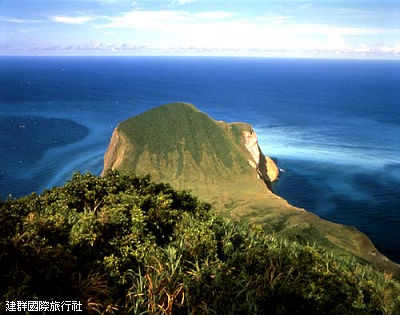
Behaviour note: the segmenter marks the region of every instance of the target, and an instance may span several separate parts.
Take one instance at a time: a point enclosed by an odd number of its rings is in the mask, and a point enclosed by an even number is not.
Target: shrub
[[[76,174],[65,186],[51,189],[40,195],[33,194],[19,199],[10,199],[0,205],[0,267],[3,272],[0,277],[3,310],[5,301],[67,299],[80,300],[88,313],[155,313],[278,314],[369,314],[398,314],[400,309],[400,284],[388,275],[362,265],[350,256],[336,255],[316,246],[306,245],[266,234],[261,227],[226,220],[209,211],[210,207],[184,191],[175,191],[169,185],[152,183],[149,177],[138,177],[111,171],[101,178],[88,174]]]

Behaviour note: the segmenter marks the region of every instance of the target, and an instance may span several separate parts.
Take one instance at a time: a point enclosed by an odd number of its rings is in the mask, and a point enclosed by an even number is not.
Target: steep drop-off
[[[327,221],[303,209],[294,207],[268,189],[267,184],[278,177],[279,171],[272,159],[263,155],[259,147],[256,134],[249,124],[241,123],[227,123],[214,120],[188,103],[174,103],[158,107],[120,123],[114,131],[109,147],[105,155],[103,172],[109,169],[116,169],[127,172],[133,172],[139,175],[150,174],[155,181],[170,182],[175,188],[190,190],[202,199],[212,204],[217,212],[226,217],[262,224],[267,232],[305,244],[314,242],[337,253],[347,252],[356,256],[359,260],[368,262],[379,268],[399,275],[400,271],[398,266],[379,253],[367,236],[356,229]]]

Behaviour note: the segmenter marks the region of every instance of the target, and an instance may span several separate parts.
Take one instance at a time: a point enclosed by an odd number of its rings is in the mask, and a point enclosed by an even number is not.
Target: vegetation
[[[203,200],[211,204],[216,212],[226,218],[237,220],[243,222],[261,224],[268,233],[274,233],[281,238],[290,239],[302,244],[315,243],[329,251],[334,250],[337,255],[350,253],[362,262],[367,262],[380,269],[394,274],[400,279],[400,268],[378,252],[368,237],[356,229],[324,220],[313,214],[290,205],[267,189],[264,181],[258,178],[255,170],[247,161],[252,159],[244,144],[243,131],[253,131],[250,125],[243,123],[226,123],[214,120],[188,103],[173,103],[158,107],[122,122],[117,128],[120,139],[113,154],[108,155],[119,162],[117,169],[124,172],[133,172],[139,175],[150,174],[154,182],[167,182],[177,189],[189,189]],[[117,152],[125,152],[119,156]]]
[[[18,199],[10,199],[0,204],[0,255],[2,310],[6,300],[81,300],[88,313],[171,314],[206,313],[221,314],[398,314],[400,310],[400,284],[389,275],[360,264],[349,255],[337,256],[315,245],[303,244],[266,233],[260,225],[249,225],[224,219],[209,211],[210,207],[184,191],[175,191],[167,184],[155,184],[147,177],[138,177],[110,171],[102,178],[87,174],[77,174],[64,186]]]
[[[118,128],[122,132],[127,136],[128,143],[134,143],[134,156],[130,158],[131,162],[129,166],[130,170],[136,170],[138,158],[145,150],[152,153],[157,153],[157,164],[161,159],[168,160],[172,152],[176,151],[177,155],[178,164],[184,164],[184,151],[188,151],[189,155],[196,164],[200,164],[205,155],[212,156],[215,163],[219,163],[232,170],[234,163],[241,163],[242,168],[246,168],[248,163],[243,163],[243,157],[236,146],[230,140],[224,130],[217,125],[214,120],[204,113],[200,112],[192,105],[184,103],[174,103],[155,108],[140,115],[131,118],[121,123]]]
[[[229,128],[223,128],[207,115],[199,111],[192,105],[184,103],[174,103],[158,107],[120,123],[117,128],[119,135],[124,138],[125,155],[119,168],[121,171],[134,172],[138,174],[151,174],[155,180],[172,182],[173,185],[184,186],[188,182],[199,182],[199,187],[204,185],[204,182],[216,182],[221,178],[229,182],[237,175],[253,174],[253,171],[247,162],[246,153],[238,144],[232,141],[232,136]]]

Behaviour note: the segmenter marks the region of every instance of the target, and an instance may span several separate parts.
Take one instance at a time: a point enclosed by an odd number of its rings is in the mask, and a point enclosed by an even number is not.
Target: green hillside
[[[225,130],[207,115],[197,110],[193,105],[182,103],[177,103],[155,108],[139,116],[128,119],[119,125],[118,130],[125,135],[129,148],[129,159],[124,160],[121,169],[142,173],[151,173],[156,179],[196,179],[209,180],[222,177],[225,181],[234,176],[241,174],[250,174],[252,170],[246,160],[245,155],[238,145],[241,139],[232,140],[232,134],[238,135],[245,126],[234,124]]]
[[[211,211],[209,205],[201,202],[186,192],[173,190],[168,184],[155,184],[146,177],[138,177],[111,171],[100,177],[77,174],[62,187],[56,187],[39,195],[33,194],[16,200],[12,199],[0,203],[0,310],[5,313],[6,301],[79,301],[85,314],[389,314],[397,315],[400,308],[400,284],[389,275],[358,263],[353,257],[332,252],[315,245],[304,245],[295,241],[282,240],[264,232],[262,227],[223,219]]]
[[[334,251],[339,255],[351,253],[362,263],[369,263],[380,269],[400,277],[400,268],[378,252],[368,237],[354,228],[326,221],[307,211],[289,205],[286,201],[272,193],[267,187],[268,179],[261,171],[261,163],[258,172],[249,162],[254,160],[246,144],[250,137],[256,138],[251,126],[243,123],[226,123],[216,121],[189,104],[183,103],[174,103],[158,107],[122,122],[115,130],[105,157],[105,169],[116,169],[141,175],[149,174],[157,182],[169,182],[174,188],[190,190],[204,201],[210,203],[215,211],[225,217],[251,223],[261,224],[266,232],[274,235],[279,238],[304,244],[315,243],[330,251]],[[256,143],[252,148],[259,148]]]

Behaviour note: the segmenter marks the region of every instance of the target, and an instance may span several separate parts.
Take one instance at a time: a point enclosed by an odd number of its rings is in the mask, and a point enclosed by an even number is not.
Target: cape
[[[367,236],[355,228],[327,221],[308,211],[293,206],[270,190],[270,183],[278,179],[279,169],[271,158],[262,153],[258,144],[257,136],[251,125],[239,122],[229,123],[213,119],[190,104],[181,102],[160,106],[121,122],[115,129],[104,157],[104,166],[103,173],[109,169],[117,169],[123,172],[132,172],[138,175],[150,175],[155,182],[168,182],[175,188],[190,191],[202,200],[211,204],[217,213],[232,219],[261,224],[267,232],[304,244],[316,243],[334,252],[343,252],[351,253],[361,261],[365,261],[380,269],[400,275],[400,267],[388,259],[378,251]]]

